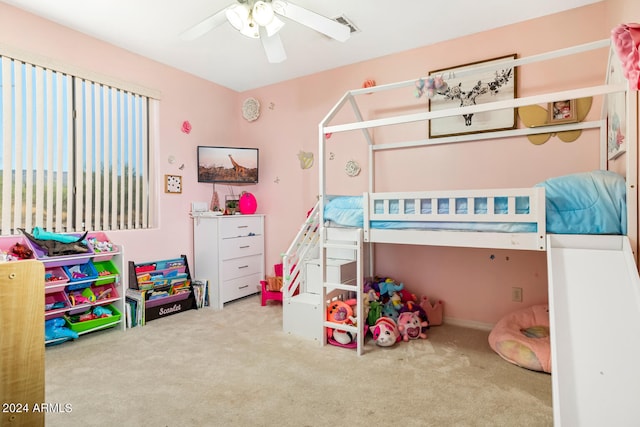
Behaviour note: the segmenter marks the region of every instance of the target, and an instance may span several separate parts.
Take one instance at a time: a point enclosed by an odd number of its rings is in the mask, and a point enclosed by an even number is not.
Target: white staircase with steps
[[[362,351],[363,335],[358,330],[363,323],[363,307],[358,284],[363,284],[362,252],[363,248],[362,229],[339,229],[322,227],[320,223],[319,205],[316,204],[283,257],[283,332],[313,340],[323,345],[327,343],[326,327],[331,327],[357,334],[357,350],[360,355]],[[336,299],[348,300],[356,298],[355,312],[359,327],[328,322],[326,318],[327,304]],[[341,271],[350,271],[346,278],[339,275]]]

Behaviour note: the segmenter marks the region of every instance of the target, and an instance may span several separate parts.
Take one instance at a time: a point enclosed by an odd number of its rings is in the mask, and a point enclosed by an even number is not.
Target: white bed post
[[[637,191],[638,181],[638,160],[637,143],[638,135],[637,131],[638,119],[638,105],[637,107],[638,98],[637,91],[628,88],[626,93],[627,119],[627,127],[626,131],[627,139],[626,166],[627,200],[627,235],[630,241],[633,254],[637,267],[638,261],[638,195]]]

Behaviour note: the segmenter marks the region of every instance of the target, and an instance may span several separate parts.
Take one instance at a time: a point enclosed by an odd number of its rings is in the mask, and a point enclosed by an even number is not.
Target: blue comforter
[[[546,188],[546,232],[560,234],[626,234],[626,184],[620,175],[607,171],[593,171],[595,172],[573,174],[549,179],[536,185]],[[474,231],[523,232],[536,232],[536,224],[427,222],[381,221],[371,221],[371,228],[417,228]],[[363,227],[362,196],[345,196],[332,199],[325,207],[324,218],[341,226]],[[406,213],[413,213],[417,209],[423,213],[429,213],[433,207],[442,212],[448,212],[448,199],[440,199],[437,207],[430,206],[430,201],[425,201],[417,208],[410,203],[405,207]],[[519,197],[516,201],[516,211],[520,213],[528,213],[528,199]],[[506,212],[506,198],[496,198],[496,212]],[[456,201],[455,212],[466,213],[466,200],[461,199]],[[487,205],[480,199],[476,199],[475,208],[476,213],[480,213]],[[397,206],[391,205],[390,210],[397,213]]]

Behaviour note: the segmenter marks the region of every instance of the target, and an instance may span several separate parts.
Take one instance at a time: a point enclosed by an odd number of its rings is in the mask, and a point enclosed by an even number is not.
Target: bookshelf
[[[129,273],[129,288],[126,292],[127,327],[142,326],[149,321],[197,308],[199,303],[196,299],[196,293],[202,298],[201,292],[194,292],[192,284],[186,255],[182,255],[178,258],[139,263],[130,260],[128,265]]]

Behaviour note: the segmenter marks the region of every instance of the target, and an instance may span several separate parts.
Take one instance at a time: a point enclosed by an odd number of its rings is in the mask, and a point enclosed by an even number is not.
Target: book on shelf
[[[208,281],[202,280],[194,279],[191,284],[192,286],[197,308],[201,308],[209,305],[208,290]]]
[[[127,304],[131,306],[131,327],[140,326],[144,326],[145,322],[145,295],[146,291],[142,290],[130,289],[126,289],[125,296]]]

